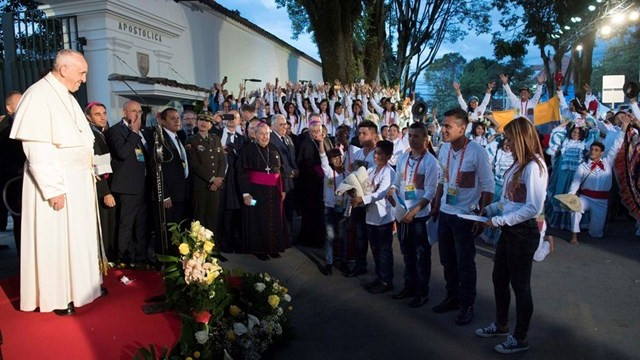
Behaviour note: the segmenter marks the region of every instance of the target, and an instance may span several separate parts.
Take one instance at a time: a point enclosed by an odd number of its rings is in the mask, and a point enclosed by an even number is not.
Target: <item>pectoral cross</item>
[[[270,171],[271,169],[268,165],[265,169],[268,175],[269,173],[270,175]]]

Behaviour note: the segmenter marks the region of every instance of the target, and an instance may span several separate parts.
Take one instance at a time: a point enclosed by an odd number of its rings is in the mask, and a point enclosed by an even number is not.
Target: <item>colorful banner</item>
[[[499,128],[498,131],[502,131],[503,130],[505,125],[515,118],[516,113],[515,109],[508,109],[510,110],[497,111],[493,111],[492,114],[495,121],[499,124]]]
[[[535,107],[534,112],[534,123],[536,126],[545,124],[550,122],[557,121],[561,120],[560,114],[559,101],[557,95],[546,102],[540,103]]]

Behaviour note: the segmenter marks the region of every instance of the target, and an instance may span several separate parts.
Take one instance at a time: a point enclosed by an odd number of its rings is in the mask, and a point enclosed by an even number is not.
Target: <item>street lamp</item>
[[[612,21],[615,24],[620,24],[624,23],[625,19],[625,18],[624,14],[620,13],[618,13],[613,16]]]
[[[638,11],[634,11],[629,14],[629,18],[631,21],[635,21],[639,19],[640,17],[640,13]]]
[[[607,36],[611,34],[612,30],[612,28],[608,25],[604,25],[601,29],[601,34],[605,36]]]
[[[583,48],[581,44],[579,44],[578,46],[577,44],[576,51],[578,51],[578,52],[583,50]]]

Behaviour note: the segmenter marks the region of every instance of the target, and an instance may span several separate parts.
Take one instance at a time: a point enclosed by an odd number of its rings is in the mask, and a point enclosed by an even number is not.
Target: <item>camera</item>
[[[232,114],[222,114],[221,117],[222,121],[225,121],[234,120],[234,115]]]

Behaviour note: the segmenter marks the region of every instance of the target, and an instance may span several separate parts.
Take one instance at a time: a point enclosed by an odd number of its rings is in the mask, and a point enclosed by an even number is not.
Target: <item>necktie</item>
[[[180,156],[184,171],[184,175],[186,179],[188,176],[188,168],[186,159],[185,154],[186,152],[179,139],[175,135],[174,140],[174,141],[177,146]]]
[[[600,160],[592,162],[590,170],[592,171],[596,170],[597,167],[601,167],[599,168],[604,171],[604,165],[602,161]]]
[[[232,142],[232,134],[228,133],[227,136],[227,138],[225,142],[225,146],[227,146],[231,144]]]

